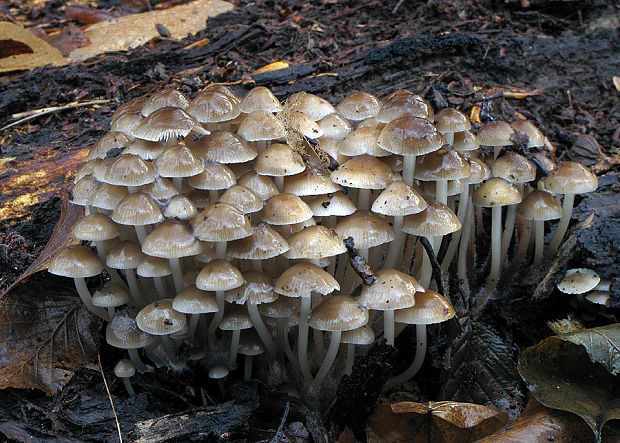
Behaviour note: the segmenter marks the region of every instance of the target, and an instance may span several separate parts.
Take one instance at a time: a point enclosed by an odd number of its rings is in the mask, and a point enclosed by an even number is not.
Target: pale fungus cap
[[[242,239],[234,240],[227,245],[227,253],[228,257],[233,258],[251,260],[262,260],[272,258],[284,253],[289,249],[287,241],[276,231],[267,224],[261,223],[252,227],[252,235]]]
[[[536,176],[536,170],[533,164],[525,157],[512,151],[507,151],[505,154],[495,160],[491,168],[493,176],[503,178],[513,183],[527,183],[534,180]]]
[[[473,151],[478,149],[480,144],[476,136],[470,131],[462,131],[454,134],[452,146],[455,151],[460,152]]]
[[[389,184],[385,189],[375,200],[372,205],[372,211],[376,213],[388,216],[403,216],[421,212],[427,207],[427,203],[419,193],[403,182],[397,181]]]
[[[326,299],[313,309],[309,323],[312,328],[324,331],[347,331],[359,328],[368,323],[369,319],[368,311],[362,308],[352,297],[346,296],[333,296]]]
[[[600,277],[595,271],[584,268],[573,269],[567,270],[564,279],[557,284],[558,289],[562,292],[568,294],[582,294],[595,288],[600,281]]]
[[[256,141],[280,139],[284,137],[286,132],[283,122],[279,118],[268,112],[264,111],[256,111],[247,115],[241,123],[237,132],[238,135],[247,141]]]
[[[119,285],[109,282],[104,285],[105,286],[93,294],[92,301],[94,306],[106,308],[111,307],[113,308],[127,304],[130,300],[130,296]]]
[[[435,125],[441,133],[454,133],[464,131],[468,131],[472,128],[468,118],[461,112],[452,108],[444,108],[435,114]]]
[[[389,183],[402,179],[398,175],[393,172],[389,166],[376,158],[369,155],[361,155],[352,158],[348,161],[340,166],[334,171],[330,175],[332,181],[343,186],[361,189],[384,189]]]
[[[153,160],[157,158],[167,148],[166,144],[158,142],[149,141],[141,139],[136,138],[130,143],[126,149],[124,149],[123,153],[136,155],[145,160]]]
[[[543,221],[561,218],[562,214],[562,205],[555,199],[551,193],[541,190],[534,190],[526,195],[522,202],[517,206],[517,213],[523,218],[529,220],[543,220]]]
[[[159,91],[146,98],[144,104],[141,108],[141,112],[145,117],[148,116],[157,110],[166,107],[172,107],[184,109],[188,108],[190,103],[187,97],[177,90],[173,89],[164,89],[166,90]]]
[[[309,200],[308,204],[315,217],[336,216],[346,216],[352,214],[356,211],[356,206],[346,195],[341,192],[330,193],[330,194],[315,196]]]
[[[190,177],[198,174],[205,169],[202,163],[189,148],[181,144],[177,144],[167,148],[164,151],[153,163],[158,174],[163,177]]]
[[[367,92],[357,91],[349,94],[341,100],[341,101],[336,107],[339,114],[345,118],[352,121],[360,121],[370,117],[376,117],[381,106],[380,100],[375,96]]]
[[[468,160],[470,164],[470,173],[469,177],[465,178],[464,181],[467,184],[478,184],[490,178],[491,174],[490,168],[482,160],[475,158],[471,158]]]
[[[388,123],[382,130],[377,143],[384,149],[395,154],[417,156],[429,153],[438,150],[444,144],[444,140],[436,128],[427,119],[411,116],[403,116]]]
[[[415,178],[424,181],[449,180],[455,180],[465,178],[470,175],[470,163],[455,151],[448,149],[442,148],[438,150],[416,158]]]
[[[140,246],[133,242],[129,241],[122,241],[120,245],[108,252],[106,259],[106,265],[115,269],[134,269],[138,267],[144,256],[140,249]]]
[[[340,342],[344,344],[365,345],[369,345],[373,343],[375,338],[374,332],[370,326],[366,324],[358,328],[351,330],[346,331],[342,333]]]
[[[507,123],[503,121],[493,121],[485,124],[478,132],[477,137],[480,144],[486,146],[508,146],[513,144],[511,138],[514,133],[513,128]]]
[[[323,137],[338,140],[343,140],[353,129],[348,120],[347,120],[335,112],[324,117],[317,122],[319,127],[323,130]]]
[[[257,111],[264,111],[270,113],[276,113],[282,111],[282,106],[279,101],[267,87],[259,86],[250,90],[240,103],[240,110],[245,113],[251,113]]]
[[[115,238],[119,235],[118,228],[111,218],[101,213],[96,213],[84,217],[77,221],[73,229],[73,233],[77,239],[91,241],[101,241]]]
[[[173,309],[171,300],[161,300],[150,304],[141,309],[136,318],[136,323],[141,330],[152,335],[169,335],[182,330],[186,325],[186,315]]]
[[[248,218],[238,208],[226,203],[217,203],[212,205],[205,210],[195,216],[191,221],[194,235],[199,239],[203,241],[230,241],[246,237],[251,235],[251,224]]]
[[[204,165],[204,169],[202,172],[187,179],[187,183],[194,188],[204,190],[216,190],[227,189],[236,183],[235,175],[231,169],[228,166],[213,162],[206,162]]]
[[[528,139],[527,147],[539,147],[545,145],[545,138],[541,131],[534,124],[527,120],[523,119],[519,119],[514,121],[510,124],[515,131],[519,133],[527,135]]]
[[[250,356],[254,356],[259,355],[264,353],[265,348],[258,334],[255,330],[251,329],[250,330],[246,330],[241,334],[238,347],[238,353],[242,355]]]
[[[132,194],[128,194],[125,198],[118,203],[111,216],[112,220],[117,223],[123,225],[143,225],[159,223],[165,218],[158,204],[149,196],[140,192],[137,192]]]
[[[227,306],[223,317],[219,325],[219,329],[224,330],[232,330],[249,329],[253,327],[249,314],[244,306],[231,305]]]
[[[271,280],[267,275],[261,272],[251,270],[243,273],[243,277],[245,281],[242,285],[237,288],[232,289],[226,292],[225,297],[226,302],[243,305],[247,302],[254,304],[270,303],[278,299],[279,295],[274,292]]]
[[[214,379],[220,379],[225,378],[229,374],[229,370],[226,368],[222,366],[216,366],[209,369],[209,378]]]
[[[238,184],[246,187],[250,189],[264,201],[279,193],[279,190],[273,181],[269,177],[260,175],[253,171],[246,173],[238,179]]]
[[[95,159],[103,159],[107,158],[109,154],[122,151],[125,147],[129,145],[130,141],[126,134],[118,131],[110,131],[97,141],[93,147],[92,147],[87,156],[87,163]]]
[[[47,269],[51,274],[74,278],[87,277],[92,277],[100,274],[103,269],[103,265],[95,253],[85,246],[75,245],[64,249],[54,256],[50,262]]]
[[[294,298],[284,296],[286,297],[281,297],[270,303],[266,303],[259,305],[259,312],[264,316],[268,318],[298,318],[300,311],[300,302]]]
[[[123,154],[114,160],[106,170],[101,180],[105,183],[118,186],[140,186],[145,185],[154,181],[156,177],[156,172],[152,165],[146,162],[139,157],[131,154]]]
[[[175,220],[166,220],[155,228],[146,238],[142,246],[144,253],[151,256],[165,258],[175,258],[186,257],[196,255],[201,252],[201,247],[199,242],[193,234],[190,228],[186,223]]]
[[[257,174],[261,175],[280,176],[285,176],[297,174],[305,170],[305,164],[301,156],[288,145],[279,143],[273,143],[265,151],[258,155],[255,161],[254,168]]]
[[[136,272],[139,276],[146,277],[163,277],[173,274],[170,266],[169,261],[163,258],[155,257],[144,255],[142,260],[138,266]]]
[[[242,285],[244,281],[243,276],[239,270],[227,261],[218,259],[207,263],[198,274],[196,278],[196,288],[207,291],[227,291],[238,287]]]
[[[300,258],[309,259],[315,259],[334,256],[343,253],[347,251],[342,238],[337,234],[324,226],[314,225],[306,228],[288,238],[289,250],[283,255],[287,258],[292,259]]]
[[[77,182],[73,187],[71,191],[71,198],[70,202],[74,204],[84,206],[92,204],[93,197],[102,184],[95,180],[92,175],[86,175]],[[127,193],[126,188],[123,188],[125,193]]]
[[[565,162],[559,167],[551,171],[542,181],[545,190],[557,194],[581,194],[595,191],[598,186],[598,179],[591,171],[579,163],[573,162]]]
[[[294,111],[290,111],[279,115],[279,116],[284,123],[287,130],[292,130],[310,139],[317,139],[325,134],[316,122],[306,115],[300,112]]]
[[[164,214],[166,218],[175,218],[181,220],[188,220],[195,216],[198,211],[196,205],[187,197],[183,195],[177,195],[172,197],[168,203],[165,208]]]
[[[321,268],[311,263],[303,262],[294,265],[285,270],[274,283],[274,291],[287,297],[309,297],[312,291],[324,295],[326,295],[336,290],[340,290],[340,286],[334,277]]]
[[[248,188],[240,185],[233,185],[224,192],[220,197],[220,202],[229,204],[235,207],[245,214],[253,213],[259,211],[263,208],[263,202],[261,198]]]
[[[126,134],[129,138],[133,138],[133,129],[137,127],[142,121],[144,117],[141,112],[128,112],[124,113],[112,122],[111,121],[110,130],[113,131],[117,131]]]
[[[455,312],[449,301],[440,294],[429,289],[415,293],[415,306],[394,311],[394,318],[395,322],[409,324],[433,324],[442,322],[454,317]]]
[[[190,132],[194,131],[200,134],[207,134],[210,132],[203,129],[195,119],[182,109],[173,107],[165,107],[157,110],[152,113],[141,122],[133,131],[134,137],[152,141],[166,141],[180,137],[186,137]]]
[[[111,346],[122,349],[136,349],[148,346],[156,340],[154,336],[139,329],[135,318],[129,315],[128,310],[121,310],[111,319],[106,328],[106,342]]]
[[[425,236],[445,235],[457,231],[461,228],[461,224],[455,213],[447,206],[433,200],[427,200],[427,206],[424,211],[414,214],[406,216],[403,221],[403,232],[414,235]]]
[[[202,291],[191,285],[177,294],[172,301],[172,308],[176,311],[186,314],[193,314],[212,313],[218,311],[218,306],[216,298],[212,292]]]
[[[384,310],[389,309],[400,309],[410,307],[415,304],[414,294],[425,290],[414,278],[408,275],[394,269],[381,269],[375,273],[377,280],[372,284],[363,287],[358,303],[368,309]]]
[[[114,373],[116,377],[121,378],[129,378],[134,376],[136,371],[135,365],[128,359],[120,359],[114,368]]]
[[[298,92],[289,96],[285,104],[285,109],[291,109],[302,113],[306,115],[314,121],[318,121],[330,115],[335,115],[336,110],[327,100],[313,94],[304,92]]]
[[[340,145],[339,151],[341,155],[348,156],[354,156],[366,154],[378,157],[382,157],[390,155],[390,153],[379,146],[377,142],[381,130],[375,127],[370,127],[366,126],[357,129],[346,136]]]
[[[253,160],[258,154],[244,139],[228,131],[219,130],[211,132],[211,134],[200,138],[191,148],[202,160],[224,164],[243,163]]]
[[[367,211],[359,211],[338,221],[334,229],[344,240],[349,237],[353,238],[355,247],[365,249],[380,245],[394,240],[394,233],[393,229],[386,220],[371,212]]]
[[[341,190],[340,186],[332,181],[330,176],[314,168],[306,168],[305,170],[298,174],[285,177],[284,182],[284,187],[283,192],[290,193],[300,196],[317,195],[326,194],[336,192]]]
[[[388,123],[404,116],[413,116],[431,121],[434,119],[434,111],[430,103],[420,96],[409,91],[402,90],[398,93],[392,93],[385,99],[377,117],[378,121],[384,123]]]
[[[309,206],[298,196],[290,193],[281,193],[269,198],[262,209],[261,216],[262,220],[273,225],[286,225],[300,223],[313,217],[313,212]]]
[[[222,122],[231,120],[237,117],[241,112],[239,104],[234,99],[223,93],[212,89],[200,92],[189,105],[187,112],[195,118],[198,122],[205,123]]]
[[[167,179],[162,177],[158,177],[155,181],[142,187],[141,191],[146,194],[151,196],[154,199],[163,202],[168,200],[178,194],[178,190],[174,186],[171,181]],[[125,189],[125,195],[127,192]]]
[[[483,183],[473,194],[473,201],[474,205],[485,207],[503,206],[517,204],[521,202],[522,196],[519,190],[512,184],[502,178],[494,177]]]

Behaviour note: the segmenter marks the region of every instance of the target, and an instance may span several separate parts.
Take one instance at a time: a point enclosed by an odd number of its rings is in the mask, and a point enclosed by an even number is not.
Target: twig
[[[84,102],[73,102],[66,105],[50,107],[13,114],[12,118],[17,118],[18,120],[3,127],[0,130],[4,130],[41,116],[57,112],[64,110],[93,105],[109,103],[112,100],[95,100]]]
[[[287,418],[289,413],[290,403],[288,400],[286,403],[284,412],[282,417],[281,422],[277,430],[275,435],[271,441],[271,443],[278,443],[282,440],[280,440],[280,436],[282,435],[284,425],[285,425]],[[285,436],[284,436],[286,441],[287,440]]]
[[[402,4],[404,0],[399,0],[391,12],[392,14],[396,14],[399,8]]]
[[[444,289],[443,284],[441,278],[441,268],[433,249],[433,248],[427,238],[423,236],[419,236],[419,239],[426,251],[430,260],[432,268],[432,272],[437,286],[437,292],[443,295],[444,293]]]
[[[120,425],[113,400],[105,377],[101,363],[100,354],[98,354],[98,364],[99,370],[103,380],[105,387],[111,406],[115,420],[116,425],[118,433],[119,441],[121,443],[123,442],[121,430]]]

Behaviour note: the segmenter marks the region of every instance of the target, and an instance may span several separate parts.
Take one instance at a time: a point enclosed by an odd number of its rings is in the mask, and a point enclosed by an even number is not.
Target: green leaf
[[[611,325],[606,327],[580,331],[548,338],[521,353],[518,368],[529,389],[541,403],[548,407],[575,413],[585,420],[593,431],[599,442],[602,428],[607,421],[620,418],[620,378],[618,374],[618,325]]]

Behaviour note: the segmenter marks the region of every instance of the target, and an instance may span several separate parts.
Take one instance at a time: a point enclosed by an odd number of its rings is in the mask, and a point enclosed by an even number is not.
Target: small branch
[[[435,254],[432,246],[426,237],[423,236],[419,236],[419,239],[426,251],[430,260],[433,272],[433,276],[435,279],[437,287],[437,292],[444,295],[444,289],[443,284],[441,278],[441,268],[438,260]]]
[[[104,374],[100,358],[100,354],[98,354],[98,364],[99,370],[103,380],[108,397],[110,402],[114,417],[117,429],[119,440],[120,443],[123,442],[121,430],[120,425],[114,403]]]
[[[18,120],[3,127],[0,130],[4,130],[44,115],[50,114],[64,110],[93,105],[109,103],[112,100],[95,100],[84,102],[73,102],[66,105],[50,107],[27,111],[20,113],[13,114],[12,118],[17,118]]]

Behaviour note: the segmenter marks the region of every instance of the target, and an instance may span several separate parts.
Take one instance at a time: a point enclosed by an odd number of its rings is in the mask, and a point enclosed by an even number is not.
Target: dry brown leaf
[[[233,4],[220,0],[198,0],[163,10],[158,10],[124,16],[118,18],[97,23],[85,29],[85,34],[92,44],[73,50],[67,58],[71,61],[81,61],[102,53],[112,51],[122,51],[137,47],[154,38],[161,37],[155,25],[163,25],[168,29],[171,38],[184,38],[189,34],[193,34],[205,28],[207,18],[233,9]]]
[[[591,439],[591,433],[585,423],[575,419],[575,415],[544,407],[533,396],[520,417],[509,424],[503,429],[479,441],[479,443],[493,443],[504,442],[508,443],[537,442],[567,443],[577,441],[587,441]]]
[[[485,406],[467,403],[446,401],[442,402],[431,402],[427,404],[411,402],[401,402],[392,404],[384,403],[379,405],[374,414],[370,417],[366,430],[369,442],[388,442],[392,443],[403,442],[471,442],[488,435],[503,427],[508,420],[506,414]]]
[[[39,257],[11,287],[0,297],[0,373],[0,388],[37,388],[49,395],[54,394],[70,380],[76,369],[93,360],[97,347],[100,324],[86,309],[75,293],[70,279],[57,278],[43,271],[56,251],[76,241],[71,233],[73,225],[82,212],[82,208],[69,204],[65,198],[61,218],[48,244]]]
[[[17,24],[6,22],[0,22],[0,41],[4,41],[0,50],[0,72],[9,72],[21,70],[27,70],[42,66],[49,65],[60,66],[67,63],[61,52],[41,39],[35,36],[29,31]]]

